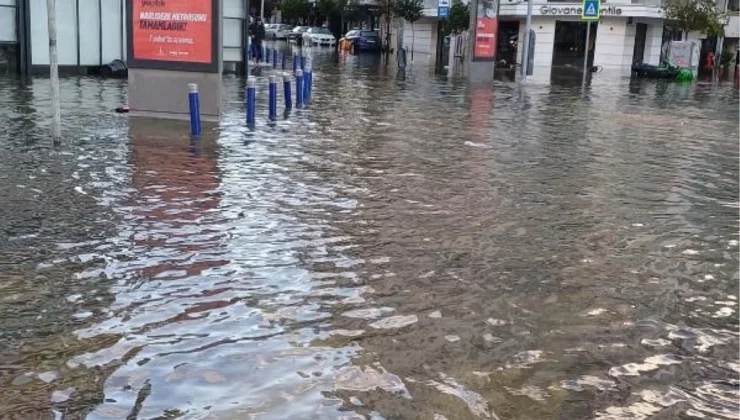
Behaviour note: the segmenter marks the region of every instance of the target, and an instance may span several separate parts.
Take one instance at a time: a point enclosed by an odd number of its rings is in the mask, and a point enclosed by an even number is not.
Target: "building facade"
[[[56,0],[58,58],[61,72],[83,73],[94,72],[102,66],[116,59],[127,60],[125,10],[126,0]],[[0,0],[0,74],[14,72],[29,74],[48,71],[49,57],[46,0]],[[234,71],[242,62],[246,33],[246,0],[223,0],[223,54],[225,71]]]
[[[589,66],[594,67],[601,77],[624,77],[630,75],[632,65],[638,63],[657,65],[666,53],[667,43],[680,38],[681,34],[670,27],[663,17],[660,0],[616,0],[602,1],[600,20],[591,24],[591,33],[589,45],[585,45],[586,23],[581,20],[581,2],[554,0],[533,0],[532,30],[534,34],[533,64],[531,77],[536,80],[549,80],[555,74],[567,74],[571,72],[581,72],[585,53],[589,53]],[[499,11],[499,22],[497,38],[497,61],[511,65],[520,65],[526,22],[527,0],[501,0]],[[440,22],[437,12],[437,0],[425,0],[425,16],[413,25],[413,48],[415,52],[415,60],[427,60],[434,63],[443,39]],[[739,27],[737,0],[729,0],[726,33],[725,50],[736,50]],[[412,46],[412,36],[411,25],[407,22],[399,26],[400,41],[396,44],[410,50]],[[697,47],[701,47],[704,36],[698,33],[690,33],[688,39],[697,42]]]

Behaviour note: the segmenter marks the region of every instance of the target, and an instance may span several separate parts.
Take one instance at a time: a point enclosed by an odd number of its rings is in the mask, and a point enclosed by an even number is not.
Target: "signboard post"
[[[496,38],[498,27],[498,12],[499,0],[478,0],[476,9],[475,36],[472,61],[488,61],[493,62],[495,58],[497,42]]]
[[[189,115],[187,96],[187,85],[196,82],[200,91],[200,107],[202,119],[208,121],[218,120],[220,112],[220,98],[222,63],[221,18],[221,0],[127,0],[127,34],[129,77],[129,105],[133,114],[163,118],[187,119]]]
[[[583,0],[582,9],[581,20],[585,21],[587,26],[584,51],[583,74],[583,87],[585,87],[588,70],[588,64],[590,40],[591,21],[598,21],[600,17],[600,0]]]

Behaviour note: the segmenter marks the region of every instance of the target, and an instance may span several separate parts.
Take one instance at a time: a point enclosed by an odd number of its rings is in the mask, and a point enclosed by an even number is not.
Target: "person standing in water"
[[[261,17],[257,17],[254,24],[250,28],[250,33],[252,40],[252,55],[254,62],[254,64],[257,68],[262,60],[262,42],[265,37],[265,27],[262,21]]]

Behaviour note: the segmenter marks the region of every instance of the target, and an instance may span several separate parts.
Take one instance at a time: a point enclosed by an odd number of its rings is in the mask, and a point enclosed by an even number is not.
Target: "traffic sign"
[[[600,16],[600,0],[583,0],[582,9],[581,20],[599,20]]]
[[[447,18],[449,15],[449,7],[445,6],[439,6],[438,9],[438,17],[441,18]]]

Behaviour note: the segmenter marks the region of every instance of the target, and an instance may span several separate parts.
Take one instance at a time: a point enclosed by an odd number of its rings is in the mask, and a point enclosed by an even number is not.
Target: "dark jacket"
[[[265,27],[263,23],[258,23],[256,22],[250,26],[250,34],[253,38],[253,42],[257,43],[261,43],[265,36]]]

